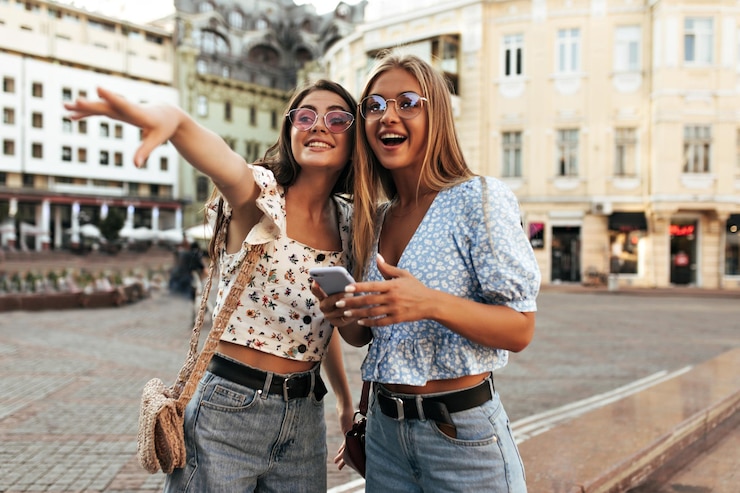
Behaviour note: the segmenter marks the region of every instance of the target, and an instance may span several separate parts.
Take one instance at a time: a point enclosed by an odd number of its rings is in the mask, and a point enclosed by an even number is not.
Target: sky
[[[62,3],[72,4],[77,7],[134,22],[143,23],[162,17],[174,11],[174,0],[58,0]],[[318,14],[322,14],[333,10],[340,0],[296,0],[296,4],[310,3],[314,5]],[[355,4],[358,0],[345,0],[350,4]]]

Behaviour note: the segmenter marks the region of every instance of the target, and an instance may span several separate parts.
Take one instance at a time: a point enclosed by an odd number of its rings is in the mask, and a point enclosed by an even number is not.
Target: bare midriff
[[[306,372],[315,366],[318,363],[314,361],[304,361],[292,360],[260,351],[252,348],[224,341],[219,341],[217,348],[217,352],[236,360],[249,366],[274,373],[283,374]]]
[[[423,386],[416,386],[401,384],[383,384],[384,387],[392,392],[407,394],[428,394],[453,391],[475,386],[485,380],[489,373],[474,375],[469,375],[452,379],[446,379],[429,381]]]

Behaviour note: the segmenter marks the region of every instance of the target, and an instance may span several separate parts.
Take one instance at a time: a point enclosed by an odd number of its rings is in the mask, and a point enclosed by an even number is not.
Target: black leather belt
[[[214,353],[207,370],[213,374],[244,386],[257,390],[264,390],[267,384],[268,393],[282,395],[285,400],[307,397],[313,393],[317,400],[321,400],[328,391],[320,375],[319,366],[307,372],[292,374],[285,376],[264,371],[246,366]]]
[[[377,391],[376,395],[379,407],[385,415],[395,419],[421,419],[420,410],[423,414],[423,418],[443,423],[452,423],[449,414],[466,410],[482,405],[493,397],[492,390],[493,385],[489,377],[480,384],[474,387],[441,395],[432,396],[401,394],[396,394],[389,391],[381,385],[376,385]]]

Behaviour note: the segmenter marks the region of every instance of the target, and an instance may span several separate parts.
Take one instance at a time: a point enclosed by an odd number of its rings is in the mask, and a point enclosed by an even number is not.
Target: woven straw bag
[[[185,466],[186,454],[184,435],[184,411],[198,384],[214,352],[220,338],[245,286],[251,281],[251,275],[255,265],[264,252],[265,244],[251,246],[242,263],[239,272],[226,300],[217,314],[207,340],[198,356],[198,346],[200,333],[217,262],[213,258],[211,262],[209,277],[204,287],[199,311],[192,332],[189,351],[185,362],[174,385],[168,387],[158,378],[150,380],[144,387],[141,400],[137,439],[137,457],[142,467],[151,474],[161,471],[169,475],[174,469]],[[218,241],[222,244],[226,228],[221,229]]]

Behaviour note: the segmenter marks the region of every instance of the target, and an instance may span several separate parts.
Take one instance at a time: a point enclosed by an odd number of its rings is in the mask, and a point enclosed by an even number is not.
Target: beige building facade
[[[648,287],[689,286],[740,290],[740,5],[732,1],[638,3],[627,1],[409,1],[400,6],[384,0],[373,0],[366,8],[364,24],[329,50],[323,60],[328,75],[359,94],[374,56],[382,49],[395,48],[420,55],[445,72],[452,84],[457,129],[469,164],[478,173],[499,177],[513,189],[521,202],[522,215],[543,274],[543,283],[577,283]]]

